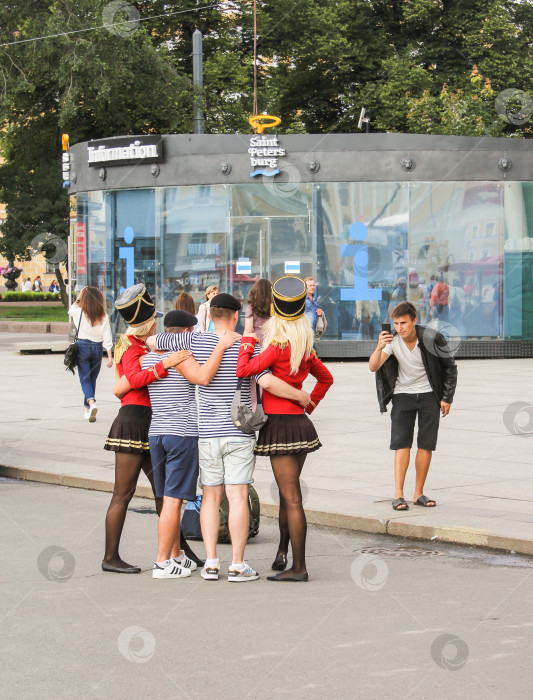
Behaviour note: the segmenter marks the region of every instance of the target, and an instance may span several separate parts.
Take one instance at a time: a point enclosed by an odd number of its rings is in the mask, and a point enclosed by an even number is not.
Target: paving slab
[[[441,424],[439,442],[427,480],[427,493],[439,502],[434,510],[412,506],[407,512],[393,512],[393,455],[389,449],[390,413],[379,415],[374,379],[365,362],[328,362],[336,383],[312,417],[324,448],[308,456],[302,476],[306,493],[305,507],[309,523],[401,536],[452,542],[533,554],[533,438],[511,434],[504,421],[504,413],[517,401],[530,403],[533,380],[533,363],[529,359],[459,360],[459,385],[450,415]],[[103,364],[97,386],[98,417],[92,425],[83,420],[82,396],[78,379],[64,370],[61,355],[21,355],[16,348],[19,342],[41,345],[51,337],[0,333],[0,369],[10,390],[0,393],[0,408],[3,418],[0,428],[2,451],[0,473],[12,477],[104,491],[113,489],[114,457],[103,449],[104,440],[120,405],[111,392],[116,373]],[[268,459],[258,458],[254,480],[265,515],[277,515],[276,490]],[[411,498],[414,488],[414,464],[410,465],[406,481],[406,500]],[[149,498],[151,494],[147,479],[141,474],[136,495]]]

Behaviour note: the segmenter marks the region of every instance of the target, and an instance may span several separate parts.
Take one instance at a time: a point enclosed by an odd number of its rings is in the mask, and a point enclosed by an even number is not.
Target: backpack
[[[202,500],[202,495],[198,495],[194,501],[189,501],[184,510],[181,522],[181,529],[184,537],[188,540],[202,540],[202,537],[199,517]],[[248,493],[249,521],[249,529],[248,540],[254,537],[258,534],[260,521],[260,506],[258,494],[250,483]],[[220,505],[219,512],[220,522],[219,526],[218,543],[231,543],[228,524],[229,504],[225,492]]]

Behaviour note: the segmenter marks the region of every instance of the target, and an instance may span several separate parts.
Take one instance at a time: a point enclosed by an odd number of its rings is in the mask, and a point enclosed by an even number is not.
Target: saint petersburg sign
[[[278,137],[263,135],[264,128],[272,128],[278,126],[281,122],[280,118],[270,115],[257,115],[250,117],[249,121],[250,125],[258,132],[250,138],[250,146],[248,150],[252,169],[253,169],[249,176],[254,177],[258,175],[262,175],[270,177],[277,175],[281,172],[278,166],[278,159],[286,155],[286,150],[280,147]],[[264,123],[264,119],[269,121]]]

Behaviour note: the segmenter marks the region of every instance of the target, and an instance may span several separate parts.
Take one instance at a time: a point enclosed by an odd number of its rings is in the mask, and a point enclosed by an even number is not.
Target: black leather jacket
[[[438,402],[452,403],[457,381],[457,366],[443,335],[433,329],[423,326],[415,325],[416,331],[422,358],[429,382]],[[398,361],[392,354],[376,373],[376,383],[379,406],[381,413],[387,412],[387,404],[391,401],[398,374]]]

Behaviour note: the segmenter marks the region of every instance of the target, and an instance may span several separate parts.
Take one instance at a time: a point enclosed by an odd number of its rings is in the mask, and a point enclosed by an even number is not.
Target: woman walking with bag
[[[187,351],[176,352],[145,370],[141,370],[140,361],[149,351],[144,341],[155,332],[156,317],[163,315],[155,310],[155,305],[143,284],[138,284],[125,290],[116,301],[115,306],[128,325],[125,334],[121,335],[115,349],[115,362],[119,377],[126,376],[132,389],[123,396],[119,413],[111,427],[104,449],[115,452],[115,481],[113,495],[106,516],[106,532],[105,553],[101,568],[107,572],[132,574],[141,572],[140,567],[128,564],[119,556],[119,545],[129,503],[133,497],[141,470],[145,473],[150,482],[155,497],[154,481],[150,456],[148,435],[152,414],[147,385],[168,375],[168,369],[187,359],[191,354]],[[162,499],[156,498],[156,509],[160,512]]]
[[[309,373],[318,379],[305,413],[303,407],[291,400],[277,398],[265,390],[263,394],[263,407],[269,418],[259,433],[254,453],[269,456],[280,494],[279,526],[280,530],[280,540],[277,553],[272,568],[281,572],[267,579],[273,581],[308,581],[308,576],[305,559],[305,546],[307,526],[303,505],[299,478],[308,453],[319,449],[321,445],[315,429],[308,416],[314,410],[333,382],[332,375],[317,357],[313,349],[313,333],[305,314],[307,291],[305,282],[298,277],[288,276],[275,281],[272,289],[273,317],[263,326],[264,349],[256,358],[251,358],[257,339],[255,335],[246,335],[242,338],[236,373],[238,377],[250,376],[269,368],[275,376],[300,389]],[[289,540],[291,544],[293,558],[292,567],[285,572]]]
[[[105,311],[104,298],[100,290],[94,287],[86,286],[80,292],[78,297],[69,310],[69,314],[77,331],[78,359],[78,373],[84,397],[84,404],[86,408],[83,418],[91,422],[95,422],[98,409],[96,405],[95,392],[97,379],[101,368],[104,347],[108,357],[107,365],[109,369],[114,365],[111,353],[113,342],[108,315]]]

